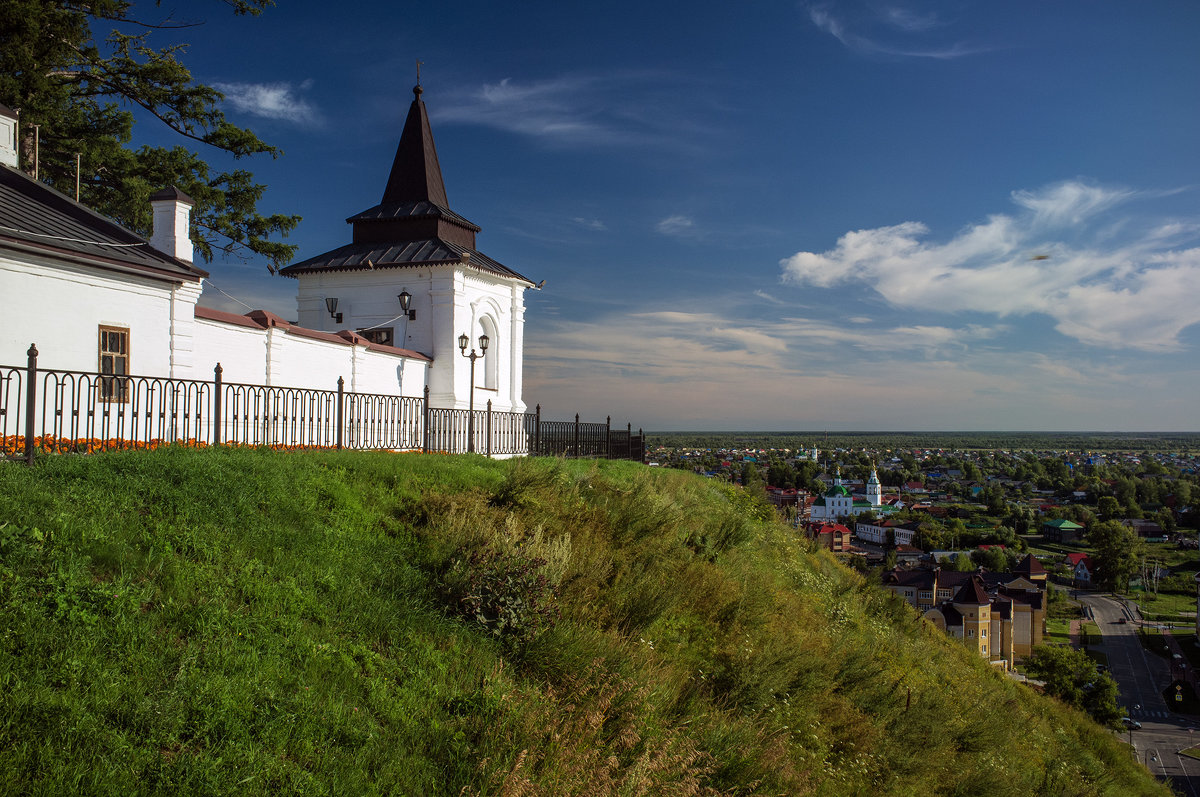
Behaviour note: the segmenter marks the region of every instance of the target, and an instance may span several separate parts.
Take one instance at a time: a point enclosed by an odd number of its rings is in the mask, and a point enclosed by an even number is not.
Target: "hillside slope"
[[[1166,794],[1113,735],[1081,715],[1009,681],[922,623],[916,614],[805,544],[739,491],[685,474],[620,463],[485,460],[479,457],[170,449],[42,460],[32,469],[0,462],[0,792],[6,793],[576,794]]]

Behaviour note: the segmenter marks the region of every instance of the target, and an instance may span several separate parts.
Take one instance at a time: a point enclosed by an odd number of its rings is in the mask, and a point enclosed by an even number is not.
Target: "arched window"
[[[483,358],[481,373],[476,386],[485,389],[498,390],[498,382],[499,342],[497,334],[497,326],[489,316],[480,317],[481,332],[489,337],[489,347]]]

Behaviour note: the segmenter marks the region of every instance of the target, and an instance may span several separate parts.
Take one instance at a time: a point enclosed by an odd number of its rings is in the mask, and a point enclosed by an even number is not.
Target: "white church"
[[[225,383],[332,390],[341,377],[347,391],[420,398],[428,386],[430,406],[459,409],[490,403],[497,412],[525,412],[522,390],[524,293],[534,282],[475,249],[478,226],[450,209],[424,102],[417,86],[380,202],[350,217],[350,243],[284,268],[282,274],[297,281],[297,309],[294,321],[261,310],[238,315],[197,306],[207,273],[195,265],[189,236],[191,199],[171,187],[152,196],[154,227],[149,242],[19,170],[17,113],[0,105],[0,291],[6,312],[0,327],[0,365],[23,367],[31,344],[36,343],[39,367],[62,371],[210,380],[220,362]]]
[[[866,485],[866,497],[857,497],[843,484],[839,468],[832,485],[824,494],[816,499],[810,509],[810,520],[835,521],[842,518],[854,517],[861,513],[871,511],[879,512],[883,506],[881,482],[878,477],[876,468],[872,466],[872,470]]]

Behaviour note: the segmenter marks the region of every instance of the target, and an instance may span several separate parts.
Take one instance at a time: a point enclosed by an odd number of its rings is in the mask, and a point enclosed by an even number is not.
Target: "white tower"
[[[868,501],[874,507],[878,507],[882,505],[882,495],[881,484],[877,474],[876,467],[873,465],[871,473],[867,483],[866,490]]]
[[[471,393],[472,361],[460,355],[458,337],[467,334],[470,348],[480,353],[480,336],[488,335],[487,352],[474,364],[475,405],[478,410],[490,399],[495,410],[524,412],[522,396],[524,290],[535,286],[530,280],[475,249],[479,227],[450,209],[426,110],[417,85],[381,202],[347,219],[353,226],[353,243],[284,268],[280,274],[298,279],[298,322],[302,326],[325,331],[352,330],[376,343],[421,352],[433,358],[427,374],[433,406],[467,408]]]

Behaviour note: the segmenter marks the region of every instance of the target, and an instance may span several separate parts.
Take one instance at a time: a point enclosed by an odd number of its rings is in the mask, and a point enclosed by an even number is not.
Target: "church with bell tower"
[[[522,398],[524,291],[536,287],[532,281],[476,249],[479,226],[450,209],[421,87],[417,84],[380,202],[347,218],[352,230],[350,243],[288,266],[279,273],[298,281],[297,309],[299,326],[343,335],[349,332],[375,344],[418,352],[431,358],[425,375],[433,405],[466,409],[471,399],[471,373],[475,378],[475,402],[491,401],[496,411],[522,412],[527,408]],[[476,363],[461,355],[459,338],[465,334],[469,348],[480,354]]]

